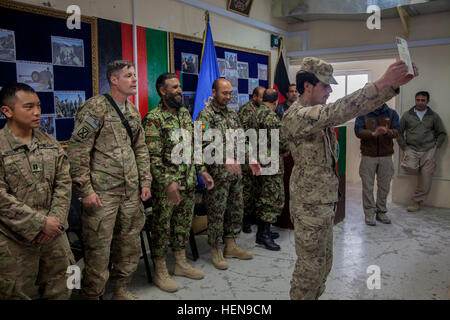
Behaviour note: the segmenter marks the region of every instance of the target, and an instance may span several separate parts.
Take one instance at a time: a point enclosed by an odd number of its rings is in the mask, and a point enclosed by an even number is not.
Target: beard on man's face
[[[172,95],[168,93],[164,96],[164,99],[168,106],[174,108],[178,109],[182,107],[183,107],[182,99],[182,95],[180,94],[174,94]]]

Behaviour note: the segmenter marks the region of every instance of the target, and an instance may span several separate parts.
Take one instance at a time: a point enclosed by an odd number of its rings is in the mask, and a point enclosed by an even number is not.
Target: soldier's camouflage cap
[[[300,69],[300,71],[305,71],[313,74],[322,82],[326,84],[337,84],[337,82],[333,76],[333,67],[328,63],[318,58],[312,57],[305,57],[302,62]]]

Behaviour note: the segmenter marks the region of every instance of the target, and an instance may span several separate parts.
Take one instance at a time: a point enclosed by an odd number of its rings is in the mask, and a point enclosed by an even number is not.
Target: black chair
[[[206,192],[203,186],[199,184],[198,184],[196,188],[196,193],[201,195],[202,200],[203,201],[199,203],[195,203],[194,210],[194,217],[197,216],[206,216],[207,214],[206,206],[204,202],[204,200],[206,196]],[[196,243],[195,236],[201,234],[208,229],[197,231],[199,232],[194,232],[193,228],[191,226],[189,241],[193,257],[193,260],[196,261],[199,257],[198,248]]]

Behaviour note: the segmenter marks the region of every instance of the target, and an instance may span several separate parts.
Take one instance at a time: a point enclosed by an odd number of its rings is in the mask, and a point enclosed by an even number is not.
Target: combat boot
[[[125,286],[116,286],[118,287],[114,287],[113,292],[112,300],[142,300],[129,292]]]
[[[248,260],[253,258],[253,254],[249,251],[246,251],[238,247],[236,243],[234,238],[227,238],[229,237],[225,238],[225,242],[224,257],[227,258],[237,258],[243,260]]]
[[[376,214],[376,220],[377,220],[384,224],[391,224],[391,220],[389,219],[385,213],[381,212],[380,212]]]
[[[365,223],[369,226],[376,226],[375,214],[365,214]]]
[[[407,211],[410,212],[415,212],[419,211],[421,207],[421,203],[419,202],[413,202],[413,204],[407,207]]]
[[[204,272],[200,270],[196,269],[189,264],[188,264],[186,260],[185,249],[177,251],[174,252],[175,260],[175,264],[174,275],[179,276],[184,276],[192,279],[196,279],[198,280],[203,278],[204,276]]]
[[[165,256],[161,258],[156,258],[154,259],[155,271],[153,282],[162,290],[168,292],[174,292],[178,290],[178,286],[176,282],[171,278],[168,272],[166,264],[166,260]]]
[[[217,246],[212,246],[211,251],[211,256],[212,262],[217,269],[224,270],[228,268],[229,267],[223,256],[220,246],[216,245]]]
[[[266,249],[274,251],[278,251],[281,249],[279,245],[274,242],[270,231],[270,224],[269,222],[259,221],[258,225],[258,229],[256,237],[256,243],[264,245]]]

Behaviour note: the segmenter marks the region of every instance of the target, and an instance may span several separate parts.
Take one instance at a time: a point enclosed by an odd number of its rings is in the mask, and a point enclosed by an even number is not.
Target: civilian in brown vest
[[[355,133],[357,137],[361,139],[361,152],[362,156],[360,166],[359,173],[362,180],[362,190],[363,206],[366,225],[373,226],[377,225],[375,219],[383,223],[388,224],[392,223],[386,214],[387,210],[386,203],[390,188],[390,184],[394,173],[394,168],[392,158],[394,152],[393,145],[393,139],[398,137],[401,130],[399,122],[399,117],[396,111],[383,104],[381,107],[372,112],[357,118],[355,124]],[[377,178],[377,198],[375,202],[373,193],[375,174]]]

